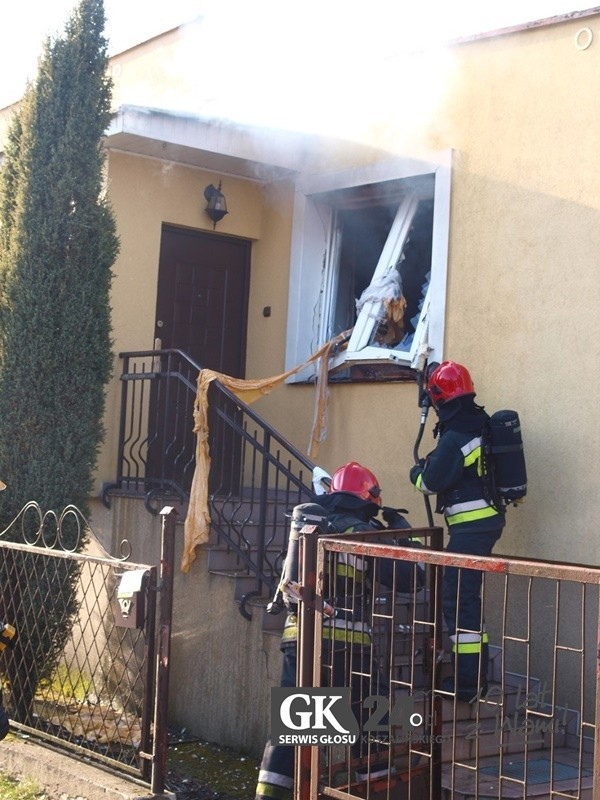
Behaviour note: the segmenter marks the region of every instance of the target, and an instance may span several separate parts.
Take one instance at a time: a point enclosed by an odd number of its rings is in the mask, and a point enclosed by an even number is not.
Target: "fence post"
[[[167,767],[168,743],[168,703],[170,652],[172,619],[175,539],[175,529],[178,513],[173,507],[165,506],[160,513],[162,520],[161,545],[161,558],[159,584],[159,625],[154,718],[154,730],[151,790],[153,794],[160,794],[164,792]]]

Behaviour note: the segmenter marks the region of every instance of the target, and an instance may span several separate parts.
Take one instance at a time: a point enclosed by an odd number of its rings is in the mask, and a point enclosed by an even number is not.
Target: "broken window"
[[[331,364],[334,376],[344,369],[344,377],[353,377],[348,367],[387,364],[402,368],[413,367],[424,353],[441,361],[445,297],[449,194],[448,170],[438,167],[397,178],[361,183],[353,172],[354,185],[343,186],[344,176],[333,176],[334,190],[309,192],[298,197],[293,241],[288,346],[288,368],[294,358],[296,364],[322,343],[342,332],[349,331],[347,347],[333,358]]]

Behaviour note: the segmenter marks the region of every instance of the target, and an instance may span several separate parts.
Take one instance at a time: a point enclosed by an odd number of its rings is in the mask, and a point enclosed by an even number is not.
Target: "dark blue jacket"
[[[437,495],[436,511],[443,512],[450,532],[483,532],[501,529],[504,525],[504,513],[494,506],[486,479],[482,437],[489,419],[484,409],[474,403],[472,395],[450,401],[442,406],[438,412],[439,420],[436,430],[438,441],[436,448],[429,454],[421,465],[411,468],[410,481],[423,493]]]

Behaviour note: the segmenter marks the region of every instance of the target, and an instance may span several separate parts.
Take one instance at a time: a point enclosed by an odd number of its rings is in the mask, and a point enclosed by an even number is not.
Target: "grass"
[[[45,680],[40,682],[36,695],[38,698],[56,702],[83,702],[88,695],[91,687],[91,681],[82,674],[69,669],[64,664],[60,664],[57,668],[51,680]]]
[[[39,800],[44,797],[44,793],[40,789],[32,780],[26,779],[21,782],[8,777],[0,772],[0,797],[4,800]]]

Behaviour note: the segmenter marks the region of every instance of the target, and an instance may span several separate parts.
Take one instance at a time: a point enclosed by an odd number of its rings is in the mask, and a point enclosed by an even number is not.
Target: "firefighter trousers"
[[[455,677],[444,684],[444,689],[455,689],[460,699],[469,699],[479,691],[487,692],[488,647],[482,610],[481,594],[482,574],[479,570],[451,567],[446,567],[444,571],[443,584],[443,614],[453,646]],[[502,532],[502,527],[496,530],[477,532],[451,532],[446,552],[488,557]]]
[[[363,701],[370,694],[386,694],[385,689],[382,685],[383,678],[377,673],[374,682],[368,677],[371,666],[371,645],[360,647],[341,643],[331,651],[330,642],[323,641],[323,655],[322,686],[351,686],[352,709],[361,727],[364,715]],[[265,798],[272,800],[288,800],[292,796],[295,754],[296,747],[283,745],[272,745],[270,738],[265,747],[260,767],[256,792],[257,800]],[[285,687],[296,687],[297,647],[290,643],[283,648],[283,664],[280,686]],[[360,742],[352,748],[353,756],[360,755]]]

